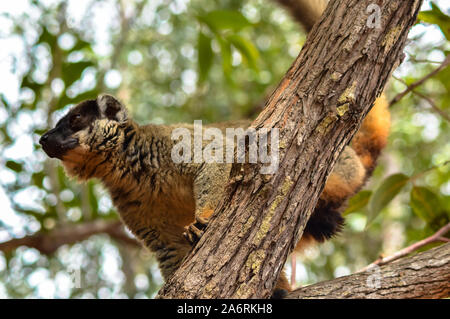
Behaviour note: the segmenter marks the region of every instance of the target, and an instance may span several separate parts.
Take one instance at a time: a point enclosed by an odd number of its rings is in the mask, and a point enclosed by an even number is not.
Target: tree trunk
[[[265,108],[253,124],[259,133],[262,128],[279,128],[279,168],[274,175],[264,175],[259,172],[263,164],[234,164],[226,196],[218,206],[203,237],[184,261],[182,265],[160,290],[159,298],[269,298],[288,255],[301,236],[305,225],[316,204],[327,177],[340,153],[349,142],[393,71],[403,59],[403,49],[409,29],[415,22],[422,0],[396,1],[377,1],[381,10],[381,28],[372,27],[367,9],[374,0],[332,0],[321,19],[311,31],[303,48],[296,60],[266,104]]]
[[[391,298],[448,298],[450,295],[450,243],[437,247],[408,258],[404,258],[382,267],[377,267],[363,273],[359,273],[312,285],[300,288],[290,293],[287,298],[291,299],[322,298]]]

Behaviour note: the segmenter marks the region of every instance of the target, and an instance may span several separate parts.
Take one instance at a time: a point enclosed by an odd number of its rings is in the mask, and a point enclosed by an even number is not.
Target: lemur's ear
[[[98,106],[102,117],[103,117],[120,122],[125,122],[127,119],[127,111],[124,105],[112,96],[107,94],[103,94],[97,97],[97,102]]]

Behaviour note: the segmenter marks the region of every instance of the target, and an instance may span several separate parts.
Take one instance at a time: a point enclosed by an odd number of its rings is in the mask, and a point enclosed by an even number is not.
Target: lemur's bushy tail
[[[376,162],[382,150],[386,145],[390,127],[390,119],[389,104],[384,94],[383,94],[376,100],[374,105],[364,120],[359,130],[354,137],[351,145],[359,157],[366,170],[366,177],[370,176],[376,164]]]

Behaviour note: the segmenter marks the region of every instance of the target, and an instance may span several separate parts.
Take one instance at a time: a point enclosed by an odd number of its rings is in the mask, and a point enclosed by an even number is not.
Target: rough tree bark
[[[367,23],[369,16],[367,9],[374,0],[332,0],[321,19],[311,31],[303,48],[296,60],[266,104],[265,108],[252,125],[258,129],[264,128],[280,128],[279,169],[274,175],[262,175],[259,170],[264,164],[234,164],[226,196],[219,205],[204,235],[177,271],[166,283],[159,293],[160,298],[265,298],[269,297],[289,252],[296,244],[324,186],[327,177],[344,146],[349,142],[393,71],[403,59],[403,50],[409,29],[415,22],[422,0],[396,1],[377,1],[381,10],[381,28],[376,28]]]
[[[450,243],[434,248],[411,257],[398,260],[390,264],[372,270],[343,277],[300,288],[290,293],[287,298],[291,299],[322,298],[387,298],[391,299],[396,298],[448,298],[450,295]]]

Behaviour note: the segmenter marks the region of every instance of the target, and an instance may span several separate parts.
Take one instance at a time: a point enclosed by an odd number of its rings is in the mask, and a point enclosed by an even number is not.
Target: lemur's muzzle
[[[39,141],[43,149],[48,156],[52,158],[57,158],[62,159],[62,157],[68,150],[72,149],[77,146],[78,140],[74,138],[68,138],[64,139],[62,135],[58,133],[55,129],[53,129],[43,134]]]

